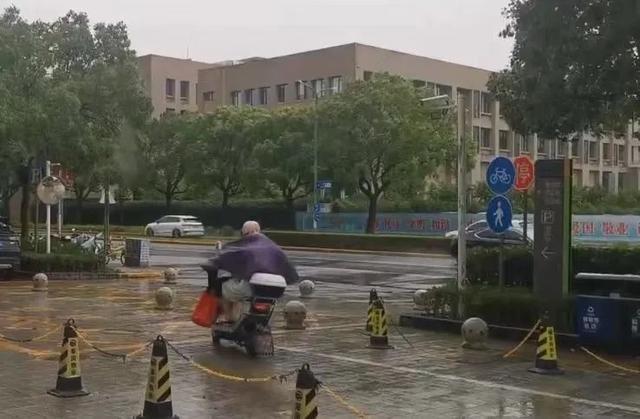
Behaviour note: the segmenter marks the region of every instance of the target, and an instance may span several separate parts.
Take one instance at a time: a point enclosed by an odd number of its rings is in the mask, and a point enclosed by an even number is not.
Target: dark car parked
[[[521,246],[527,243],[530,245],[533,243],[533,225],[528,225],[528,232],[527,237],[528,241],[525,243],[522,226],[520,222],[514,220],[514,227],[501,234],[495,233],[487,226],[478,224],[477,228],[467,228],[465,236],[467,248],[480,247],[495,247],[501,244],[508,246]],[[452,241],[450,250],[452,256],[456,257],[458,249],[458,241],[456,236]]]
[[[10,278],[13,272],[20,269],[21,255],[21,248],[18,236],[13,230],[9,224],[4,222],[0,221],[0,278],[5,279]]]

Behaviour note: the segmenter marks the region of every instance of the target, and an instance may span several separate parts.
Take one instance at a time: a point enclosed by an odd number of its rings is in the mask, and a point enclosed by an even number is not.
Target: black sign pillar
[[[533,283],[534,293],[545,306],[543,309],[551,310],[552,318],[558,304],[569,291],[571,240],[571,159],[562,160],[537,160],[535,168],[536,177],[535,196],[534,249],[534,269]]]

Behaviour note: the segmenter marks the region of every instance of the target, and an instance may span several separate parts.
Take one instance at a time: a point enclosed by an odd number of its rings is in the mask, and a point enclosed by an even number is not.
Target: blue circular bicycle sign
[[[511,160],[505,157],[496,157],[489,165],[486,174],[486,182],[490,190],[495,194],[502,195],[508,192],[513,186],[515,179],[515,168]]]

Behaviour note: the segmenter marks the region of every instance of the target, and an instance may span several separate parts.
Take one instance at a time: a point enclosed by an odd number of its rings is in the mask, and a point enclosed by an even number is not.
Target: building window
[[[473,94],[473,117],[478,118],[480,117],[480,108],[481,110],[480,103],[480,92],[474,89]]]
[[[480,148],[480,127],[476,126],[473,126],[473,139],[475,143],[477,145],[478,151]]]
[[[173,101],[175,98],[175,79],[168,79],[170,78],[166,79],[165,88],[166,99],[169,101]]]
[[[489,93],[482,92],[481,95],[481,113],[485,115],[491,115],[491,97]]]
[[[296,81],[295,85],[296,93],[296,99],[299,100],[306,98],[306,82],[302,81]]]
[[[240,106],[240,91],[232,91],[231,94],[231,102],[233,106]]]
[[[537,146],[537,150],[538,154],[546,154],[546,140],[542,138],[539,137],[538,140]]]
[[[623,145],[618,145],[617,147],[618,151],[617,164],[622,165],[624,165],[626,161],[625,150],[625,146]]]
[[[509,150],[509,137],[508,139],[509,132],[504,130],[500,130],[499,133],[499,146],[500,150]]]
[[[279,84],[281,85],[277,85],[277,99],[279,103],[284,103],[286,98],[286,84]]]
[[[579,155],[579,141],[576,140],[571,142],[571,153],[572,157],[578,157]]]
[[[246,89],[244,92],[244,103],[247,105],[253,106],[254,104],[254,89]]]
[[[340,76],[334,76],[329,78],[329,89],[328,94],[338,93],[342,91],[342,77]]]
[[[481,148],[491,148],[491,129],[487,128],[481,128],[480,137],[481,135],[480,144]]]
[[[259,90],[259,104],[262,105],[267,105],[268,101],[268,87],[261,87]]]
[[[324,96],[325,92],[324,83],[324,79],[314,79],[316,80],[312,80],[311,84],[313,88],[312,96],[314,94],[320,97]]]
[[[437,85],[436,88],[436,95],[446,95],[450,97],[451,99],[452,95],[452,88],[451,86],[443,85]]]
[[[214,92],[212,91],[206,91],[205,93],[204,91],[202,95],[204,103],[205,102],[213,102],[214,100]]]
[[[166,108],[165,113],[169,115],[175,114],[175,108]]]
[[[530,137],[528,136],[518,135],[519,140],[520,152],[529,153],[530,151]]]
[[[603,160],[608,161],[610,160],[611,156],[611,144],[609,143],[603,143],[602,146],[602,152]]]
[[[414,87],[420,89],[420,88],[424,88],[426,86],[426,82],[422,80],[412,80],[412,83]]]
[[[369,71],[364,71],[363,74],[363,80],[366,81],[370,81],[373,77],[373,72]]]
[[[190,85],[189,81],[181,81],[180,84],[180,97],[181,103],[188,103],[189,101],[189,89]]]
[[[624,173],[618,173],[618,192],[620,192],[624,190],[624,180],[625,178]]]
[[[589,148],[589,155],[588,153],[589,160],[597,160],[598,156],[597,147],[597,142],[593,141],[589,141],[589,145],[588,150]]]

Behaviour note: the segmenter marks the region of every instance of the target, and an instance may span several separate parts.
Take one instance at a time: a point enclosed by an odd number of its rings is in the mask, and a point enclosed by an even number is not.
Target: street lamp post
[[[314,162],[313,169],[314,173],[313,188],[313,209],[312,213],[313,221],[313,230],[317,232],[318,225],[316,217],[316,212],[318,210],[318,144],[319,122],[318,105],[319,95],[326,91],[332,91],[336,88],[318,89],[313,85],[303,80],[298,80],[299,83],[306,88],[308,88],[313,92],[314,102],[314,135],[313,139],[314,143]]]

